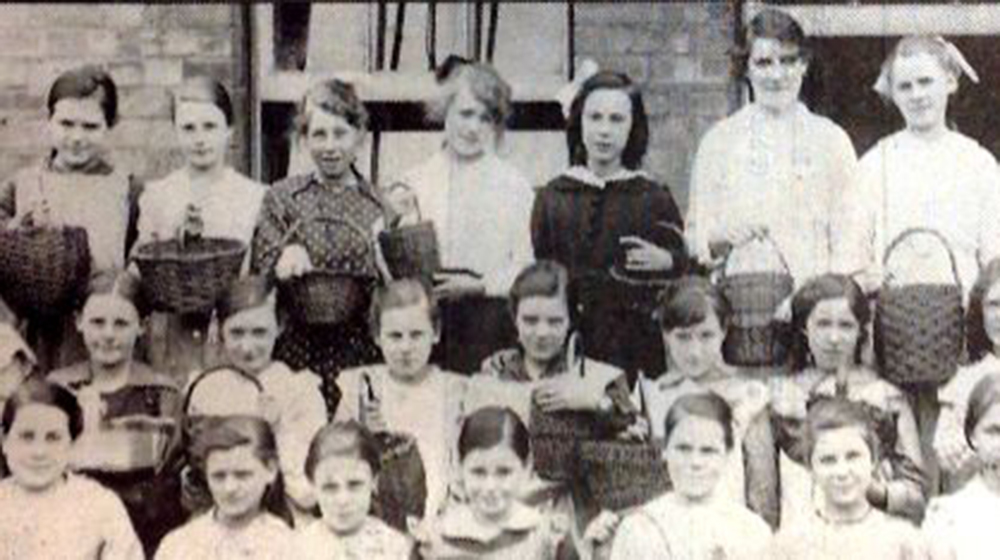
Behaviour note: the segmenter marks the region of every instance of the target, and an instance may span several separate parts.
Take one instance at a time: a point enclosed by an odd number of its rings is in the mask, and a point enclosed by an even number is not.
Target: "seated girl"
[[[671,558],[679,559],[725,558],[731,560],[762,558],[770,543],[770,531],[766,523],[751,511],[727,498],[719,499],[720,486],[728,467],[736,439],[733,411],[723,398],[711,391],[679,396],[673,403],[664,421],[663,431],[666,445],[664,456],[673,486],[672,491],[645,504],[622,520],[614,536],[610,556],[612,560],[623,560]]]
[[[49,373],[48,380],[71,390],[79,401],[84,414],[83,430],[73,450],[71,467],[90,476],[116,492],[124,502],[147,553],[151,553],[164,534],[182,521],[178,487],[173,480],[160,474],[168,444],[177,434],[181,401],[179,389],[171,378],[132,358],[133,348],[144,327],[137,306],[139,286],[133,277],[125,273],[107,272],[96,275],[90,282],[89,293],[75,321],[89,355],[89,359]]]
[[[423,463],[426,480],[426,500],[411,514],[419,516],[434,514],[445,504],[450,476],[454,464],[453,451],[462,414],[461,405],[465,389],[465,380],[457,375],[443,371],[428,362],[433,345],[438,341],[440,329],[438,309],[426,286],[418,280],[407,279],[392,282],[376,290],[370,314],[372,334],[383,354],[386,363],[345,370],[340,374],[337,383],[342,396],[335,415],[335,421],[357,420],[374,433],[394,433],[412,436]]]
[[[880,444],[871,410],[860,403],[837,397],[826,397],[811,404],[806,423],[806,451],[813,481],[818,493],[813,514],[799,523],[783,527],[776,537],[771,557],[775,560],[809,559],[820,560],[859,559],[908,560],[925,558],[925,549],[916,528],[903,520],[886,514],[872,505],[869,495],[880,457]]]
[[[166,536],[156,553],[155,560],[285,560],[296,557],[291,530],[284,521],[264,510],[265,495],[273,491],[280,478],[275,440],[267,422],[259,418],[244,416],[233,416],[218,420],[199,439],[199,456],[204,458],[204,470],[213,501],[213,509],[194,518]]]
[[[993,540],[996,530],[996,519],[1000,518],[1000,374],[994,373],[985,376],[974,386],[965,407],[964,428],[966,443],[975,455],[971,461],[977,468],[976,475],[960,490],[953,495],[936,498],[931,501],[922,527],[935,559],[966,560],[982,560],[996,558],[996,548]]]
[[[778,522],[778,499],[777,464],[768,406],[769,396],[767,388],[763,383],[740,376],[739,372],[724,362],[721,350],[730,314],[729,304],[707,280],[695,276],[681,279],[674,287],[662,293],[655,315],[661,328],[666,354],[667,371],[655,380],[642,376],[636,390],[639,402],[649,423],[650,434],[656,441],[664,438],[665,419],[673,403],[683,395],[711,391],[724,398],[732,410],[734,437],[733,460],[729,461],[717,493],[749,507],[776,528]]]
[[[452,558],[547,560],[564,557],[567,540],[556,519],[544,515],[538,510],[519,501],[530,472],[529,456],[530,446],[527,428],[510,408],[484,407],[468,416],[462,426],[457,446],[460,465],[460,482],[467,500],[463,503],[453,503],[439,516],[429,520],[415,531],[419,545],[419,557],[426,560]]]
[[[327,425],[316,434],[310,446],[305,465],[306,474],[312,484],[322,515],[322,520],[297,531],[296,540],[302,560],[325,560],[329,558],[353,558],[369,560],[409,560],[413,547],[409,538],[369,513],[381,465],[381,455],[376,441],[364,427],[352,421]]]
[[[11,396],[2,415],[3,448],[12,476],[0,481],[0,557],[4,560],[143,560],[145,556],[120,498],[89,478],[68,473],[72,445],[83,430],[83,412],[72,393],[61,387],[33,378],[24,382]]]

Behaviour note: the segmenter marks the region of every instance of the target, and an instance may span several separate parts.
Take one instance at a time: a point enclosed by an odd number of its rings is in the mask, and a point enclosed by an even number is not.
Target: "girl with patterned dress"
[[[361,288],[368,297],[378,276],[373,249],[373,227],[382,215],[381,204],[372,186],[359,174],[354,165],[367,131],[368,115],[352,84],[333,79],[319,83],[308,91],[299,107],[297,134],[308,150],[316,167],[316,171],[283,179],[268,190],[254,237],[251,268],[255,273],[285,280],[319,269],[350,273],[366,285]],[[371,338],[363,313],[357,313],[341,324],[314,326],[298,322],[291,316],[277,343],[274,356],[294,369],[308,369],[320,375],[328,411],[335,411],[340,398],[335,386],[340,370],[377,361],[378,350]]]
[[[226,157],[233,132],[234,111],[230,95],[221,83],[211,78],[194,78],[186,81],[172,94],[172,116],[176,134],[185,162],[184,166],[163,178],[149,183],[139,202],[139,245],[153,241],[164,241],[198,235],[207,238],[228,238],[242,241],[249,248],[265,189],[262,185],[244,176],[227,164]],[[154,313],[150,320],[146,352],[151,364],[181,379],[193,371],[216,365],[219,359],[218,341],[209,334],[215,331],[210,311],[178,314]]]
[[[327,425],[317,433],[310,446],[306,461],[305,472],[314,488],[322,515],[321,520],[296,531],[296,542],[301,560],[324,560],[331,558],[346,560],[410,560],[413,547],[411,539],[394,529],[378,518],[369,514],[381,465],[381,453],[374,437],[360,424],[350,421]]]
[[[49,141],[52,148],[42,162],[17,172],[0,186],[0,223],[8,228],[61,226],[82,228],[86,231],[92,271],[123,268],[128,249],[136,238],[137,200],[142,187],[125,173],[115,169],[108,159],[108,133],[118,122],[118,98],[116,85],[107,73],[93,66],[85,66],[63,72],[50,87],[47,100]],[[74,327],[71,315],[67,313],[59,316],[32,319],[27,326],[27,338],[35,350],[41,371],[47,372],[85,358],[86,352]]]
[[[72,393],[63,388],[32,377],[21,385],[8,400],[2,419],[3,449],[12,474],[0,482],[0,560],[141,560],[145,558],[124,506],[116,494],[91,479],[69,472],[71,446],[83,429],[83,413]]]

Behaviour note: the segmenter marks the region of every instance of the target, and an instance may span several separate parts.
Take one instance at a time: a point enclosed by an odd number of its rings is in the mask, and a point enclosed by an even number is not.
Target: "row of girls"
[[[439,154],[382,190],[370,184],[352,165],[365,140],[368,113],[351,85],[334,79],[312,87],[300,107],[296,135],[316,169],[265,188],[226,166],[234,110],[225,89],[212,79],[191,80],[173,94],[172,115],[186,166],[142,187],[111,165],[102,142],[117,119],[117,91],[109,75],[91,67],[67,72],[53,83],[47,102],[52,149],[42,162],[5,182],[0,202],[8,227],[66,224],[86,228],[97,274],[77,312],[62,317],[20,320],[27,345],[9,328],[3,423],[4,453],[12,476],[3,482],[3,546],[14,557],[139,557],[299,557],[282,548],[291,521],[317,549],[372,556],[402,549],[429,557],[583,555],[733,557],[774,546],[777,557],[908,557],[924,553],[916,522],[961,558],[975,558],[978,533],[997,506],[992,338],[996,301],[988,262],[999,248],[997,163],[987,151],[947,126],[947,100],[974,71],[954,46],[939,37],[908,37],[896,44],[875,86],[903,115],[907,127],[878,144],[858,162],[845,132],[797,100],[812,55],[800,25],[782,11],[764,10],[750,22],[742,59],[754,101],[710,130],[696,155],[687,228],[668,190],[640,171],[650,132],[640,92],[625,75],[604,71],[584,79],[566,107],[570,169],[537,191],[495,153],[512,106],[510,87],[489,67],[473,63],[444,68],[440,97],[428,113],[444,124],[446,139]],[[865,357],[870,318],[867,296],[883,277],[877,256],[900,232],[916,225],[941,231],[955,253],[960,284],[969,287],[970,357],[978,360],[943,390],[939,430],[924,394],[910,395],[879,378]],[[572,487],[529,474],[531,408],[585,412],[623,433],[662,439],[674,489],[627,516],[583,511]],[[767,386],[724,364],[718,351],[727,328],[728,304],[706,279],[684,279],[659,296],[643,286],[679,271],[687,258],[676,232],[683,230],[701,264],[708,267],[754,240],[768,239],[782,253],[799,287],[788,308],[798,348],[790,374]],[[397,281],[375,290],[372,314],[330,329],[285,321],[272,286],[315,269],[332,269],[377,279],[382,272],[371,238],[379,227],[427,218],[434,224],[447,269],[431,294],[422,282]],[[246,268],[255,275],[236,283],[212,315],[147,313],[127,258],[133,244],[192,233],[241,239],[251,248]],[[378,473],[386,450],[403,455],[416,448],[422,460],[418,472]],[[925,506],[936,490],[939,462],[959,492]],[[33,361],[49,382],[18,382]],[[331,231],[322,224],[332,219],[349,225]],[[470,381],[445,372],[482,373]],[[245,420],[189,422],[200,417]]]

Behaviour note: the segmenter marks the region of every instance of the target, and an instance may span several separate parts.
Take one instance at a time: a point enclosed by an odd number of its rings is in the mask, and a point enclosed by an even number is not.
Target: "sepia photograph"
[[[982,0],[438,1],[0,3],[0,560],[994,560],[993,533],[1000,524],[1000,51],[1000,3]]]

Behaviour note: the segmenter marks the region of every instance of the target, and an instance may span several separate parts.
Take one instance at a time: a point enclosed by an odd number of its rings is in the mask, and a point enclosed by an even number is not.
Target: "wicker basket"
[[[222,238],[196,238],[183,244],[174,239],[147,243],[137,248],[133,257],[141,273],[144,293],[153,309],[174,313],[193,313],[210,311],[221,295],[239,275],[246,250],[245,244],[239,240]]]
[[[963,292],[953,251],[946,239],[936,231],[924,228],[911,228],[898,235],[886,250],[883,261],[887,265],[891,255],[901,242],[912,235],[925,234],[936,238],[947,250],[956,284],[914,284],[893,286],[884,281],[877,298],[875,322],[875,350],[881,372],[886,379],[899,385],[938,385],[949,381],[958,369],[964,337],[963,308]]]
[[[438,241],[433,223],[421,219],[417,224],[404,226],[391,227],[379,233],[378,238],[379,247],[390,275],[395,279],[408,278],[423,278],[429,280],[442,267]],[[420,217],[419,205],[417,211]]]
[[[607,509],[618,511],[643,504],[667,491],[669,487],[669,478],[659,448],[651,443],[639,441],[611,440],[607,441],[579,441],[578,462],[586,497],[599,510]]]
[[[381,432],[374,435],[380,451],[381,463],[374,506],[378,517],[401,532],[407,531],[407,517],[423,518],[425,514],[427,488],[425,467],[415,440],[407,435]]]
[[[87,233],[83,228],[75,227],[55,228],[21,228],[10,230],[0,230],[0,293],[14,312],[21,316],[40,317],[57,315],[72,307],[75,299],[81,295],[86,286],[91,264]]]
[[[733,273],[728,270],[729,261],[734,251],[746,248],[750,244],[745,244],[732,250],[722,267],[719,283],[720,290],[731,306],[732,312],[729,328],[723,347],[723,354],[726,362],[733,365],[753,367],[778,365],[784,363],[788,354],[789,344],[787,329],[774,319],[775,312],[781,303],[793,293],[794,282],[784,258],[777,246],[768,235],[759,241],[766,241],[775,251],[782,263],[784,271],[739,272]]]
[[[279,286],[279,301],[282,307],[287,310],[294,321],[300,324],[313,325],[330,325],[344,323],[361,315],[367,309],[370,302],[372,279],[355,274],[325,270],[316,270],[281,282]]]

